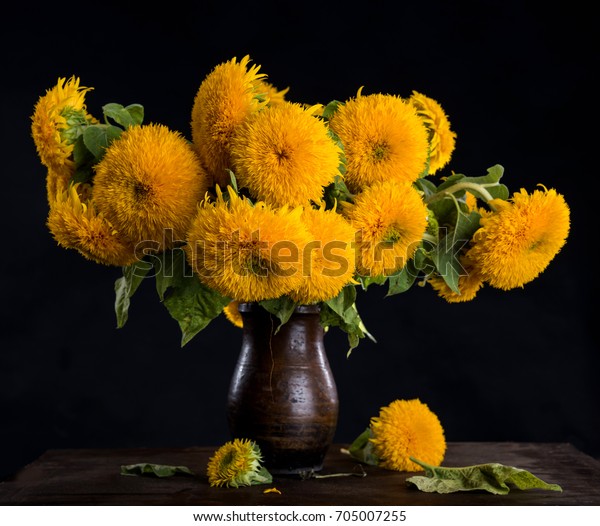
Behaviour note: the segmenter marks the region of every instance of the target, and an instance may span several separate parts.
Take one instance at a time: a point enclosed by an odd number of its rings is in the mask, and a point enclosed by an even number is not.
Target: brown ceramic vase
[[[241,351],[229,389],[227,412],[229,427],[234,438],[248,438],[257,442],[263,454],[263,463],[272,474],[294,474],[307,471],[317,471],[322,468],[324,457],[332,442],[336,428],[339,404],[336,385],[328,362],[323,339],[324,333],[319,321],[319,306],[297,306],[289,321],[276,332],[278,320],[257,304],[243,303],[238,306],[243,320],[243,335]]]

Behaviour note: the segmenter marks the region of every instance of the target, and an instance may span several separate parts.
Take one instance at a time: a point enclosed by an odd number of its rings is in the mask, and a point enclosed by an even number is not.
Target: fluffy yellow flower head
[[[128,266],[136,261],[134,247],[129,241],[113,228],[110,222],[95,211],[92,201],[82,202],[78,193],[78,185],[72,185],[69,189],[61,194],[57,194],[51,205],[47,223],[49,229],[57,243],[64,248],[76,250],[86,258],[100,264],[116,266]]]
[[[455,148],[456,138],[456,133],[452,131],[450,122],[446,114],[440,104],[435,100],[416,91],[413,91],[409,101],[417,110],[418,114],[423,120],[429,132],[430,155],[429,164],[429,173],[434,174],[448,164]]]
[[[226,443],[217,450],[209,460],[207,468],[207,474],[210,487],[239,487],[272,482],[272,477],[265,468],[261,466],[262,456],[259,446],[254,442],[248,439],[236,439]]]
[[[338,173],[341,151],[334,141],[329,137],[327,128],[323,121],[313,115],[312,110],[291,102],[283,102],[252,115],[237,131],[232,140],[231,154],[235,173],[240,185],[248,188],[253,197],[274,206],[291,205],[289,206],[308,205],[310,201],[320,202],[323,195],[323,187],[331,183]]]
[[[426,168],[429,146],[427,129],[413,106],[399,97],[393,95],[375,94],[365,96],[359,95],[339,107],[330,120],[330,128],[342,140],[346,161],[345,183],[354,194],[377,182],[389,181],[413,183]]]
[[[434,466],[440,465],[444,458],[446,450],[446,442],[443,428],[437,416],[427,406],[418,399],[410,400],[397,400],[380,410],[379,416],[371,419],[370,427],[373,435],[370,439],[374,446],[374,450],[380,461],[380,465],[385,468],[398,471],[419,471],[423,468],[411,461],[409,456]]]
[[[467,258],[463,256],[461,263],[466,273],[460,276],[459,275],[458,286],[461,294],[458,294],[452,290],[441,276],[435,275],[428,279],[428,283],[437,291],[439,296],[444,299],[449,303],[454,303],[465,302],[473,300],[479,290],[484,284],[482,277],[477,267]]]
[[[243,328],[243,319],[238,309],[239,301],[234,300],[224,307],[223,312],[226,318],[234,325],[239,328]]]
[[[353,244],[355,231],[351,224],[338,213],[333,210],[306,208],[302,215],[302,220],[306,226],[311,239],[309,244],[303,249],[303,282],[299,289],[289,294],[292,299],[301,304],[309,304],[327,300],[337,296],[344,286],[354,282],[353,278],[355,261]]]
[[[85,94],[93,88],[84,87],[80,86],[80,79],[74,76],[69,79],[59,78],[57,84],[40,97],[34,108],[34,112],[31,118],[31,132],[38,155],[43,165],[48,168],[48,186],[52,193],[48,195],[50,202],[59,193],[65,190],[74,170],[74,162],[72,158],[74,143],[78,137],[77,130],[79,126],[96,122],[94,118],[87,113],[85,102]]]
[[[205,201],[199,209],[189,231],[186,253],[192,267],[203,282],[224,296],[244,302],[251,302],[277,298],[299,288],[302,282],[302,250],[310,239],[301,218],[302,208],[289,209],[285,207],[274,209],[261,202],[253,204],[246,198],[241,198],[228,186],[228,200],[219,191],[216,202]]]
[[[149,242],[148,248],[163,249],[171,247],[175,242],[184,240],[191,221],[195,215],[197,207],[208,187],[208,178],[191,146],[178,132],[171,131],[164,125],[149,124],[144,126],[134,126],[129,128],[107,148],[105,155],[96,167],[93,197],[98,209],[117,229],[135,242]]]
[[[389,275],[402,268],[413,255],[420,243],[427,226],[428,211],[420,195],[411,184],[388,181],[372,185],[356,196],[354,204],[344,206],[344,211],[357,232],[356,255],[358,273],[365,276],[378,276]]]
[[[230,179],[226,170],[231,168],[230,157],[230,141],[235,130],[248,116],[266,105],[266,100],[261,101],[258,97],[262,89],[258,83],[266,77],[259,72],[260,66],[256,65],[249,68],[250,57],[246,56],[239,62],[234,58],[217,66],[205,77],[198,90],[194,100],[191,119],[192,140],[204,166],[215,183],[225,188]]]
[[[492,200],[496,211],[485,215],[480,219],[481,228],[473,235],[472,246],[466,254],[480,270],[483,280],[494,287],[505,290],[522,287],[543,272],[565,243],[570,229],[570,210],[563,197],[553,189],[547,190],[536,190],[530,195],[523,189],[513,195],[510,201]]]

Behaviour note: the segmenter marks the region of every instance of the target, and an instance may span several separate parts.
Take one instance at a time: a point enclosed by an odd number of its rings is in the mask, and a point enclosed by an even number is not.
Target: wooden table
[[[495,462],[526,469],[546,482],[559,484],[564,492],[533,490],[511,490],[508,495],[500,496],[478,491],[447,494],[425,493],[406,485],[405,479],[412,475],[365,465],[366,477],[340,477],[302,480],[298,477],[275,477],[272,485],[237,488],[210,488],[205,473],[207,462],[215,447],[199,447],[180,449],[82,449],[50,450],[18,473],[10,480],[0,483],[0,505],[142,505],[231,506],[235,505],[381,506],[472,505],[476,506],[499,505],[522,506],[541,505],[600,506],[600,462],[565,443],[536,444],[532,443],[503,443],[457,442],[449,444],[444,464],[449,467]],[[179,475],[168,478],[122,476],[119,466],[143,462],[188,466],[196,476]],[[322,474],[351,471],[357,467],[355,460],[339,452],[341,445],[334,445],[327,456]],[[282,493],[264,493],[264,489],[275,486]]]

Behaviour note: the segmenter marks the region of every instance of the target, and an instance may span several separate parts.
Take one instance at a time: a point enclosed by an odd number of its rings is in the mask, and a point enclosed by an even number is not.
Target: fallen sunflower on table
[[[433,465],[440,465],[444,458],[446,450],[446,442],[444,430],[437,415],[424,403],[417,399],[411,400],[395,400],[387,406],[381,408],[378,416],[371,418],[370,425],[362,434],[357,437],[348,450],[351,456],[364,463],[398,471],[417,471],[422,468],[410,459],[416,458]]]
[[[253,440],[236,438],[218,448],[208,462],[207,473],[209,484],[216,487],[230,487],[237,488],[241,486],[248,486],[262,484],[270,484],[273,480],[271,475],[266,468],[261,465],[262,455],[260,448]]]

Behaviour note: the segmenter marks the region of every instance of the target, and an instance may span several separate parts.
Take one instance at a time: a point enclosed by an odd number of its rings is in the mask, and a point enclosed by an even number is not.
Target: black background
[[[379,408],[398,398],[420,398],[439,416],[449,441],[468,440],[570,441],[585,452],[600,457],[597,315],[593,311],[598,293],[595,188],[597,184],[597,94],[591,78],[598,65],[592,48],[595,32],[592,15],[576,2],[559,4],[520,2],[429,2],[302,3],[198,2],[194,5],[113,3],[17,5],[5,17],[0,37],[2,60],[1,106],[2,124],[2,303],[0,343],[0,476],[8,475],[49,448],[218,445],[229,439],[224,409],[229,381],[241,342],[241,332],[221,317],[181,349],[179,327],[159,302],[152,282],[143,283],[133,301],[127,326],[116,330],[113,285],[121,269],[96,265],[56,246],[46,227],[45,173],[30,136],[30,118],[36,100],[61,77],[80,76],[83,85],[96,88],[86,96],[89,111],[97,116],[106,102],[143,103],[147,122],[161,122],[189,137],[192,100],[203,78],[218,63],[248,54],[280,89],[289,86],[288,100],[313,103],[347,99],[364,85],[364,93],[386,92],[408,97],[414,89],[435,98],[445,109],[459,138],[449,169],[477,177],[497,162],[505,167],[504,183],[513,191],[542,183],[563,193],[571,208],[572,228],[567,244],[543,274],[523,289],[505,292],[485,287],[471,303],[451,305],[438,298],[429,286],[386,299],[384,287],[359,294],[358,308],[377,345],[365,339],[348,359],[345,335],[335,330],[325,337],[341,403],[337,441],[346,443],[362,432]]]

